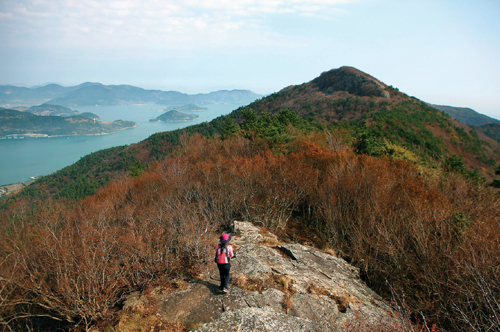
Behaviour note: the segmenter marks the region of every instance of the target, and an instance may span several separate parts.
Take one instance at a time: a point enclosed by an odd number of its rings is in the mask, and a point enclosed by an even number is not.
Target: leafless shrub
[[[468,277],[471,278],[472,283],[463,283],[460,288],[460,294],[466,298],[460,304],[458,301],[451,299],[454,311],[457,313],[457,322],[454,324],[457,330],[465,327],[471,331],[500,331],[500,276],[494,268],[490,273],[494,276],[486,280],[485,276],[473,265],[463,262],[463,266],[468,272]]]
[[[90,326],[97,320],[113,315],[113,307],[125,293],[145,287],[164,278],[181,278],[187,274],[196,275],[204,264],[212,261],[216,234],[234,219],[259,220],[265,227],[283,234],[295,233],[299,240],[310,241],[324,247],[328,246],[360,268],[368,284],[387,297],[393,297],[385,279],[398,286],[397,291],[405,290],[404,308],[417,308],[430,321],[442,324],[446,328],[454,328],[461,324],[478,329],[497,328],[498,319],[493,310],[498,307],[498,267],[500,263],[500,226],[497,221],[500,202],[489,189],[474,185],[458,177],[424,179],[413,164],[357,155],[332,143],[328,147],[326,135],[298,138],[289,154],[275,155],[256,143],[239,138],[209,140],[199,135],[182,138],[182,148],[170,157],[158,162],[137,178],[113,182],[93,196],[82,202],[69,205],[51,201],[43,202],[36,210],[21,201],[2,214],[0,250],[0,322],[7,330],[13,321],[21,322],[21,317],[49,315],[53,319]],[[248,279],[240,281],[245,289],[261,291],[266,287],[263,281]],[[274,286],[289,289],[275,279]]]

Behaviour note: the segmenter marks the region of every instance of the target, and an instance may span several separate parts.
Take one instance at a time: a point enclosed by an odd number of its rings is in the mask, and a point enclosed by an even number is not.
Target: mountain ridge
[[[453,155],[458,156],[462,164],[458,163],[460,172],[479,178],[484,176],[488,182],[496,178],[495,169],[500,162],[500,144],[475,131],[475,129],[450,118],[450,116],[428,105],[414,97],[410,97],[389,85],[379,83],[374,90],[362,90],[363,82],[373,83],[373,78],[367,74],[365,78],[357,78],[357,88],[351,91],[356,94],[345,91],[337,91],[332,94],[322,93],[316,79],[300,85],[290,86],[235,110],[228,115],[217,118],[208,123],[204,123],[188,127],[182,130],[154,134],[144,141],[104,153],[97,153],[81,158],[95,160],[77,172],[88,177],[88,182],[94,189],[87,191],[89,193],[116,176],[123,176],[134,163],[138,162],[145,167],[154,161],[164,157],[176,149],[180,144],[180,138],[184,133],[193,134],[197,132],[207,136],[221,135],[231,126],[230,132],[237,132],[244,121],[244,113],[254,109],[257,117],[266,114],[277,116],[282,110],[289,110],[299,118],[316,124],[324,130],[336,131],[341,130],[346,131],[343,139],[352,143],[359,153],[366,153],[376,156],[392,157],[397,149],[401,150],[403,155],[412,153],[411,161],[426,165],[431,169],[443,169]],[[59,194],[65,192],[62,188],[73,185],[67,177],[58,182],[54,180],[67,169],[46,177],[55,177],[50,182],[54,188],[48,191],[56,190]],[[342,71],[347,70],[347,75],[356,77],[364,73],[344,66]],[[100,174],[102,162],[107,165],[107,177],[103,178]],[[339,68],[324,72],[331,77]],[[117,161],[126,155],[129,161],[125,163]],[[366,91],[375,91],[375,95],[366,96]],[[34,183],[33,188],[44,181],[43,178]],[[80,167],[78,163],[66,168]],[[283,135],[288,130],[284,126]],[[123,149],[130,153],[124,154]],[[97,177],[102,180],[94,181]]]
[[[364,152],[377,154],[377,141],[386,141],[416,152],[434,167],[445,162],[444,158],[454,155],[462,156],[466,167],[471,172],[475,169],[490,180],[496,177],[493,167],[500,162],[500,147],[496,141],[485,136],[479,137],[475,128],[454,120],[447,114],[415,98],[411,97],[359,70],[351,67],[341,67],[324,73],[317,78],[297,86],[290,86],[237,110],[231,115],[237,123],[242,123],[245,110],[252,109],[259,115],[266,113],[277,115],[281,110],[289,109],[301,117],[327,125],[355,127],[359,133],[364,132],[364,139],[371,147],[364,146]],[[333,82],[329,88],[324,82]]]
[[[363,96],[371,96],[389,98],[390,94],[386,91],[387,85],[375,78],[353,67],[348,66],[344,66],[339,68],[324,72],[318,77],[312,80],[311,83],[316,84],[321,92],[322,92],[326,95],[332,95],[337,92],[344,91],[354,95]]]
[[[470,108],[440,105],[428,104],[450,115],[454,119],[468,125],[476,126],[480,126],[488,124],[500,123],[500,120],[493,118],[483,114],[479,113],[474,110]]]
[[[28,88],[5,85],[0,85],[0,106],[10,107],[22,105],[27,106],[31,106],[46,103],[69,107],[84,106],[107,105],[116,105],[149,103],[177,105],[188,104],[236,103],[243,104],[248,103],[263,96],[254,93],[248,90],[221,90],[203,94],[203,93],[191,95],[175,91],[149,90],[134,86],[125,84],[117,85],[104,85],[100,83],[90,82],[86,82],[79,85],[68,87],[64,87],[57,84],[51,84],[36,88]]]

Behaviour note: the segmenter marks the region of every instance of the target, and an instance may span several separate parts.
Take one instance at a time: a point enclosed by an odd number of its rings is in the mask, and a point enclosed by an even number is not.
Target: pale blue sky
[[[150,89],[175,90],[188,93],[207,92],[222,89],[248,89],[261,94],[275,92],[289,85],[310,81],[322,72],[345,65],[353,66],[408,94],[431,103],[471,108],[500,120],[500,0],[455,1],[435,0],[149,0],[132,1],[80,0],[0,0],[0,84],[31,86],[49,82],[70,85],[91,81],[106,84],[130,84]]]

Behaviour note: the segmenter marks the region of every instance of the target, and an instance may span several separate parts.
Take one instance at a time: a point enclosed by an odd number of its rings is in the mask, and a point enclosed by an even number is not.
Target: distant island
[[[186,111],[205,111],[209,110],[208,108],[200,106],[193,104],[186,104],[188,105],[180,106],[171,106],[163,110],[166,111],[170,111],[172,110],[181,112]]]
[[[150,119],[150,122],[163,122],[184,121],[191,121],[196,119],[200,117],[199,116],[194,114],[188,114],[179,112],[175,110],[171,110],[167,112],[166,112],[154,119]]]
[[[78,116],[94,120],[101,119],[97,114],[89,112],[80,113],[76,110],[72,110],[66,107],[58,105],[44,104],[40,105],[30,107],[20,106],[11,108],[12,110],[21,111],[43,116],[53,116],[72,117],[76,117]]]
[[[41,104],[41,105],[29,107],[29,108],[24,111],[27,112],[37,115],[48,116],[48,115],[55,116],[70,116],[78,114],[79,112],[63,106],[57,105],[45,104]]]
[[[80,116],[65,117],[48,115],[49,116],[40,116],[28,112],[24,112],[8,109],[0,109],[0,139],[18,139],[26,137],[41,137],[62,136],[85,135],[101,135],[113,133],[119,130],[136,127],[137,123],[130,121],[125,121],[119,120],[112,122],[100,122],[95,120]]]

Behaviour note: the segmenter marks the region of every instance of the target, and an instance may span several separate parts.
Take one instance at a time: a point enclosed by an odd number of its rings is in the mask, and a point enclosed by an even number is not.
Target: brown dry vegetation
[[[36,206],[19,201],[2,214],[0,252],[0,322],[5,330],[13,330],[27,324],[34,329],[42,329],[56,321],[88,326],[114,315],[123,295],[156,282],[167,282],[168,278],[197,273],[205,263],[211,262],[215,233],[235,219],[259,221],[267,228],[284,236],[299,230],[320,247],[332,248],[361,269],[366,282],[387,298],[392,296],[390,284],[396,292],[405,291],[407,305],[414,312],[422,312],[429,321],[448,329],[486,329],[490,323],[500,328],[495,306],[500,302],[500,248],[499,199],[490,189],[475,185],[458,176],[423,178],[414,164],[356,154],[348,150],[328,149],[327,137],[316,133],[308,138],[300,137],[291,144],[287,155],[277,155],[240,136],[223,141],[198,135],[183,138],[182,150],[155,164],[138,178],[112,182],[94,196],[72,205],[56,201],[41,202]],[[250,281],[236,279],[242,284]]]

